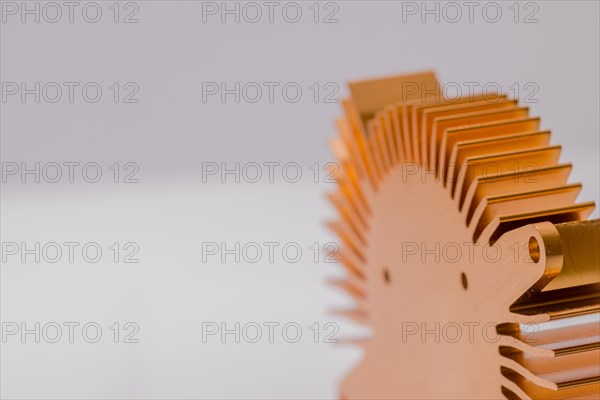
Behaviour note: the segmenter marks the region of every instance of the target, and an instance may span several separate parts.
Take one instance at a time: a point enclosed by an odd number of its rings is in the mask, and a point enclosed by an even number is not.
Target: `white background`
[[[1,155],[3,163],[97,162],[105,173],[99,183],[91,184],[78,177],[74,183],[23,182],[11,176],[1,191],[2,242],[98,242],[105,252],[100,262],[24,262],[11,255],[1,269],[1,322],[39,323],[96,322],[104,329],[100,342],[88,344],[76,330],[75,344],[63,337],[58,343],[35,343],[31,334],[23,344],[17,334],[1,344],[1,394],[3,398],[315,398],[336,398],[338,382],[360,357],[359,350],[313,341],[312,323],[338,323],[337,339],[359,332],[356,327],[327,313],[330,309],[351,304],[345,296],[325,285],[325,279],[343,273],[337,265],[314,261],[310,246],[333,241],[323,222],[335,215],[324,195],[334,187],[320,176],[315,184],[311,165],[332,160],[326,141],[335,135],[333,120],[342,113],[339,104],[323,102],[323,92],[315,103],[310,85],[334,82],[339,88],[336,98],[345,96],[347,80],[434,68],[443,83],[455,82],[466,91],[466,82],[497,85],[513,96],[516,87],[524,98],[528,82],[538,89],[528,106],[553,133],[553,144],[563,144],[562,161],[575,163],[570,182],[584,182],[580,201],[598,201],[599,95],[599,6],[597,1],[544,1],[520,5],[516,24],[514,2],[497,2],[503,14],[497,23],[487,22],[480,2],[470,23],[467,7],[456,24],[447,20],[456,14],[439,3],[441,17],[403,14],[411,2],[347,1],[320,5],[319,23],[314,23],[314,2],[298,2],[304,14],[297,24],[285,21],[278,6],[271,24],[266,14],[256,24],[208,14],[203,22],[203,3],[191,1],[139,1],[134,24],[113,23],[112,1],[99,3],[104,13],[98,24],[83,20],[80,5],[71,24],[66,15],[56,24],[4,13],[1,29],[1,82],[97,82],[105,91],[97,104],[83,100],[35,103],[32,97],[9,96],[1,105]],[[203,183],[201,166],[205,163],[297,162],[304,173],[299,183],[290,183],[277,174],[274,182],[236,183],[230,175],[224,184],[215,176]],[[236,262],[230,257],[223,264],[217,256],[202,261],[202,242],[259,242],[299,243],[304,253],[299,263],[290,263],[276,253],[276,261]],[[235,343],[230,334],[225,344],[216,336],[202,343],[202,322],[234,323],[296,322],[304,331],[299,343],[288,343],[277,330],[274,342]],[[277,95],[272,103],[265,98],[255,103],[213,96],[203,103],[202,82],[249,83],[296,82],[304,91],[296,104]],[[114,242],[139,244],[138,264],[115,263],[108,248]],[[110,84],[132,82],[139,86],[138,103],[113,103]],[[112,183],[112,163],[137,163],[139,183]],[[136,322],[138,343],[113,343],[112,323]],[[335,10],[336,23],[323,23],[324,15]],[[535,10],[536,23],[524,23],[525,17]]]

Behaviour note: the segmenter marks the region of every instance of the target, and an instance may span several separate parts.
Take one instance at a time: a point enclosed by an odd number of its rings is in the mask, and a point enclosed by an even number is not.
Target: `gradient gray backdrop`
[[[74,22],[21,22],[19,15],[3,15],[1,30],[1,82],[98,82],[104,90],[102,100],[93,104],[83,100],[35,103],[12,96],[1,104],[1,156],[3,162],[98,162],[107,174],[112,163],[137,163],[139,184],[112,183],[109,175],[98,183],[23,183],[13,177],[1,187],[2,242],[100,242],[105,248],[114,242],[139,244],[139,264],[114,263],[108,252],[99,263],[23,263],[14,256],[1,266],[1,318],[4,323],[97,322],[105,334],[96,345],[81,340],[37,343],[11,336],[1,347],[1,397],[6,398],[303,398],[325,399],[337,396],[337,383],[360,357],[358,349],[313,342],[311,324],[333,321],[340,326],[337,338],[362,332],[358,327],[327,314],[329,309],[351,304],[344,295],[324,285],[324,279],[342,275],[338,265],[314,261],[308,247],[334,240],[322,222],[335,214],[324,198],[332,184],[313,181],[309,165],[331,161],[327,140],[335,135],[333,120],[342,113],[339,104],[313,100],[312,84],[336,83],[340,89],[336,97],[346,96],[346,80],[434,68],[442,82],[495,82],[505,91],[533,82],[538,91],[529,107],[553,133],[553,143],[563,145],[562,161],[575,163],[571,181],[585,184],[580,200],[599,200],[599,4],[595,1],[535,1],[537,24],[522,21],[530,11],[522,1],[517,24],[509,2],[499,2],[504,15],[496,24],[482,18],[482,2],[470,23],[466,14],[456,23],[408,14],[403,22],[403,1],[338,1],[333,9],[322,1],[318,24],[313,21],[313,2],[300,2],[304,17],[297,23],[286,22],[276,10],[274,22],[220,22],[219,16],[203,18],[201,1],[138,1],[137,24],[114,23],[110,2],[99,2],[104,13],[99,23],[88,23],[76,12]],[[221,263],[216,257],[202,263],[201,242],[264,242],[299,243],[305,253],[300,262]],[[305,333],[299,343],[288,343],[277,336],[274,343],[201,342],[202,323],[297,322]],[[217,179],[202,180],[202,162],[295,162],[302,166],[303,179],[295,184],[276,177],[275,183],[221,182]],[[275,102],[219,101],[216,95],[203,103],[202,82],[295,82],[303,88],[303,97],[295,104],[276,96]],[[139,343],[114,343],[108,327],[116,321],[137,323]],[[113,103],[108,87],[114,82],[135,82],[139,103]],[[324,13],[336,9],[337,23],[323,23]]]

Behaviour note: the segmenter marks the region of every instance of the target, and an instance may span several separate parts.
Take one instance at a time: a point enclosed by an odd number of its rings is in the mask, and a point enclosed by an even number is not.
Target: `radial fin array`
[[[552,144],[550,131],[542,129],[539,117],[531,116],[529,108],[498,92],[447,99],[432,72],[350,83],[351,98],[343,102],[345,117],[336,121],[340,136],[331,143],[341,167],[337,171],[338,190],[329,197],[339,214],[339,220],[330,225],[341,241],[341,250],[334,255],[348,271],[347,280],[334,282],[357,300],[357,309],[343,313],[361,323],[369,323],[368,306],[369,299],[366,270],[370,267],[366,249],[374,244],[368,242],[372,211],[364,191],[377,192],[390,173],[399,168],[417,172],[427,180],[433,180],[444,187],[449,200],[453,203],[473,243],[493,244],[504,234],[522,226],[548,221],[555,225],[562,252],[562,267],[549,271],[542,282],[528,291],[510,307],[510,312],[531,318],[532,325],[499,324],[496,329],[501,338],[497,346],[503,360],[497,371],[503,375],[502,393],[509,399],[598,398],[600,391],[600,221],[586,221],[595,206],[593,202],[576,202],[582,184],[567,182],[573,165],[560,162],[561,146]],[[543,252],[535,241],[527,249],[534,261],[536,252]]]

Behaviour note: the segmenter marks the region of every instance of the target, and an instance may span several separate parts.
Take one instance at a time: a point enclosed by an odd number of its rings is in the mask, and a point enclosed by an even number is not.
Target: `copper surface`
[[[540,118],[529,116],[529,109],[501,94],[444,99],[432,72],[357,82],[350,84],[351,97],[343,102],[345,116],[336,122],[341,136],[333,141],[334,151],[339,160],[338,190],[328,196],[339,213],[339,219],[329,225],[340,239],[341,250],[335,255],[346,270],[346,278],[333,283],[354,298],[355,308],[341,313],[372,329],[372,337],[354,342],[364,350],[362,358],[341,383],[341,399],[517,399],[600,398],[600,294],[599,220],[586,221],[595,204],[576,200],[582,185],[567,182],[572,164],[558,162],[562,147],[550,144],[550,131],[540,130]]]

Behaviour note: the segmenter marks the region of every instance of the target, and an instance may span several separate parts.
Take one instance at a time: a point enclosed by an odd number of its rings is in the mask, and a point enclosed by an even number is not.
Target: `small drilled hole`
[[[461,273],[461,281],[462,285],[465,290],[468,288],[468,282],[467,277],[465,273]]]
[[[540,258],[540,249],[538,241],[535,237],[531,236],[529,240],[529,252],[532,259],[534,263],[535,263],[539,262]]]
[[[390,282],[390,276],[389,272],[387,268],[384,268],[383,273],[383,275],[385,283],[389,284]]]

